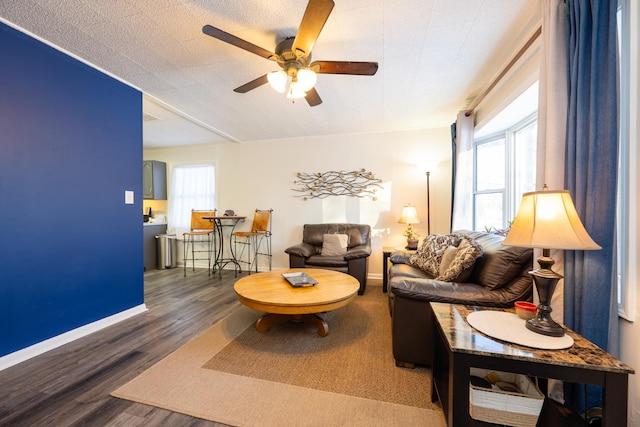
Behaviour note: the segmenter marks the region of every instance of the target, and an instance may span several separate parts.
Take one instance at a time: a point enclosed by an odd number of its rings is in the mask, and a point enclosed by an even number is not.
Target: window
[[[537,112],[505,130],[475,141],[474,158],[473,226],[474,230],[506,229],[515,216],[519,205],[522,194],[536,189],[536,153],[537,131]]]
[[[495,139],[475,145],[475,187],[473,199],[474,211],[474,229],[504,228],[504,204],[506,163],[505,148],[505,137],[499,136]]]
[[[175,166],[172,172],[171,197],[169,211],[169,221],[168,226],[174,229],[177,234],[190,229],[191,210],[213,210],[215,207],[215,179],[214,166],[209,164],[195,165]]]
[[[630,261],[629,242],[629,236],[632,232],[629,228],[630,186],[629,162],[631,158],[630,145],[630,134],[631,130],[630,115],[631,72],[630,55],[631,50],[630,29],[630,0],[620,0],[617,13],[619,64],[620,76],[619,121],[619,157],[617,207],[617,234],[616,238],[617,250],[617,293],[618,315],[628,320],[633,320],[634,309],[632,305],[634,300],[633,289],[629,269],[635,262]]]

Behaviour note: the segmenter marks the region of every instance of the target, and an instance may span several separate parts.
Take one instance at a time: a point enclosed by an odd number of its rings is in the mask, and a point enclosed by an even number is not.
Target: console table
[[[635,371],[573,331],[566,331],[574,340],[574,346],[564,350],[540,350],[495,340],[477,331],[467,323],[466,316],[473,311],[489,309],[461,305],[430,302],[434,318],[433,326],[434,332],[431,398],[433,402],[439,399],[449,426],[488,425],[469,416],[469,384],[471,367],[510,372],[543,378],[550,378],[575,383],[596,385],[603,388],[603,405],[602,420],[605,427],[627,426],[627,409],[628,375]]]

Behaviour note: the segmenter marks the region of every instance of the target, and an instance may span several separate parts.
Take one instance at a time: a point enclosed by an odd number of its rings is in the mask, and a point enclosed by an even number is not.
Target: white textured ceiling
[[[145,120],[144,147],[154,147],[228,141],[247,141],[351,133],[390,131],[449,126],[458,112],[489,83],[538,24],[538,0],[338,0],[313,50],[315,60],[377,61],[380,67],[376,76],[319,75],[316,88],[324,103],[312,108],[302,99],[294,103],[265,85],[244,94],[234,93],[233,89],[278,67],[275,63],[202,34],[202,27],[207,23],[271,51],[281,39],[295,35],[307,4],[303,0],[1,0],[0,18],[141,89],[145,94],[144,110],[150,120]]]

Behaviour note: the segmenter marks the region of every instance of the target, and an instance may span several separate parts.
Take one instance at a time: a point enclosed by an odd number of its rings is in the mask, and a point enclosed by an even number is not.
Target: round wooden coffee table
[[[358,280],[347,274],[330,270],[305,268],[263,272],[246,276],[240,279],[235,283],[234,288],[240,302],[244,305],[253,309],[267,313],[256,322],[257,331],[265,332],[271,324],[286,321],[303,322],[316,325],[318,334],[324,337],[330,332],[327,322],[316,314],[337,309],[346,305],[356,296],[359,288]],[[304,272],[318,282],[316,285],[307,287],[293,287],[281,274],[298,271]]]

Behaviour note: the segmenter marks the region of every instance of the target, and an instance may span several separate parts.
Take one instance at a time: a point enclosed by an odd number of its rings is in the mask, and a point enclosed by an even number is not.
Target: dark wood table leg
[[[383,251],[383,278],[382,287],[383,293],[387,293],[388,289],[388,261],[390,254],[391,253],[387,251]]]
[[[444,389],[446,385],[446,381],[441,381],[442,376],[443,377],[446,364],[444,364],[442,359],[446,353],[445,349],[446,345],[443,341],[435,318],[432,324],[432,334],[433,338],[432,351],[431,378],[432,382],[431,387],[431,402],[434,403],[440,399],[441,394],[447,395],[449,391]],[[441,402],[446,416],[445,402]]]
[[[450,353],[449,364],[449,400],[448,425],[453,427],[458,426],[468,426],[470,422],[469,407],[469,393],[470,371],[470,358],[468,355],[459,353]]]
[[[627,425],[628,374],[612,373],[605,373],[605,384],[603,388],[603,402],[602,425],[606,427],[625,426]]]
[[[434,403],[438,400],[438,390],[437,390],[435,377],[433,373],[434,368],[436,368],[435,366],[435,362],[432,362],[432,368],[431,373],[432,371],[431,378],[431,402]]]

